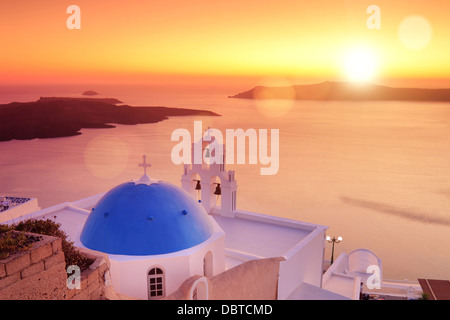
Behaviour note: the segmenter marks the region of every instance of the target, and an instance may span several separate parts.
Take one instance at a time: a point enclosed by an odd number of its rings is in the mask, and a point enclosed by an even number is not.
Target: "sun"
[[[355,82],[367,82],[373,79],[376,73],[378,64],[374,52],[368,49],[364,48],[359,48],[357,49],[353,49],[347,52],[344,58],[343,65],[345,74],[348,80]]]

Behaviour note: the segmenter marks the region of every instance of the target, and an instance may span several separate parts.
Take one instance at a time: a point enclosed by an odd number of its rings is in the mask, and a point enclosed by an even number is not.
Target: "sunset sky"
[[[260,77],[267,76],[284,76],[298,79],[347,80],[344,65],[354,50],[364,49],[374,58],[374,74],[371,80],[375,82],[390,78],[420,79],[425,78],[450,79],[450,22],[450,2],[446,0],[316,0],[312,1],[290,0],[232,0],[222,1],[200,0],[183,1],[175,0],[154,1],[48,0],[3,1],[0,7],[0,27],[2,48],[0,52],[0,83],[47,83],[58,82],[111,81],[144,82],[159,79],[189,79],[195,76],[221,77],[226,76]],[[400,34],[402,20],[412,15],[420,15],[432,28],[426,32],[416,25],[406,31],[421,37],[429,37],[421,48],[409,48]],[[69,30],[66,26],[67,6],[77,4],[81,10],[81,30]],[[381,30],[369,30],[366,24],[368,18],[367,7],[375,4],[381,8]]]

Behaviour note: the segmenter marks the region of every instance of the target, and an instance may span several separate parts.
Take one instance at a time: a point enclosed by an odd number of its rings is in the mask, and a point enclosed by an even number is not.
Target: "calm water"
[[[329,235],[343,236],[344,241],[336,245],[336,254],[360,248],[370,249],[382,259],[384,278],[414,280],[420,277],[450,279],[450,103],[366,102],[359,103],[306,101],[291,103],[273,101],[265,106],[252,101],[227,99],[227,95],[242,91],[246,88],[202,92],[161,88],[96,88],[104,96],[115,97],[131,105],[159,105],[213,110],[222,117],[177,117],[155,124],[131,126],[119,126],[114,129],[85,129],[78,137],[0,143],[0,193],[5,193],[37,197],[41,206],[46,207],[65,201],[71,201],[105,191],[124,181],[140,177],[142,170],[137,165],[145,153],[152,164],[150,175],[179,185],[182,168],[171,163],[170,153],[175,143],[169,139],[175,128],[185,128],[193,132],[193,120],[202,120],[204,128],[208,126],[220,129],[255,128],[280,129],[280,170],[275,176],[261,176],[259,172],[261,165],[233,165],[226,168],[235,170],[238,184],[238,208],[312,222],[329,226]],[[60,88],[0,89],[0,103],[35,100],[40,96],[77,96],[87,88]],[[331,249],[328,245],[325,255],[329,258]]]

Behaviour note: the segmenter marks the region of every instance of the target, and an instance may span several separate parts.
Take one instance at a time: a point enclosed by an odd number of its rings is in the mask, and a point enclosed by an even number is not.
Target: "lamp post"
[[[332,243],[332,251],[330,265],[332,265],[334,260],[334,244],[342,241],[342,237],[341,236],[337,237],[337,238],[333,236],[332,238],[329,236],[327,236],[326,239],[329,243]]]

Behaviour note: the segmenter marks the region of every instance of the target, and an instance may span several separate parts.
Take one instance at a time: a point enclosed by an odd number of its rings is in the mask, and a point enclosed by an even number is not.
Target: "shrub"
[[[24,251],[30,247],[32,243],[23,233],[14,233],[10,231],[0,232],[0,259],[6,258],[12,253],[20,251]]]
[[[66,233],[62,230],[60,228],[61,225],[49,219],[43,220],[30,219],[30,220],[23,221],[15,225],[15,224],[9,227],[0,226],[0,233],[5,231],[7,229],[33,233],[40,234],[57,237],[61,238],[62,244],[62,251],[64,251],[66,268],[71,265],[77,265],[82,270],[86,270],[93,261],[84,256],[74,248],[73,242],[68,241]]]

